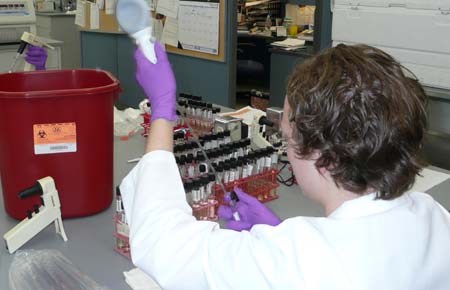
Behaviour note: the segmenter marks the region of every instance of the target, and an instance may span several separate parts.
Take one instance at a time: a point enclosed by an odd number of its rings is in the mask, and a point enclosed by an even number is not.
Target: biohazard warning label
[[[64,123],[42,124],[33,124],[34,144],[34,151],[36,155],[43,154],[65,153],[70,152],[77,152],[76,133],[76,125],[73,121],[73,123]]]

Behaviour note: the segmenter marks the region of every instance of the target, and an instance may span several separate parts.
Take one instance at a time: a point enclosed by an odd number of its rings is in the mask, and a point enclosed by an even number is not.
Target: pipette
[[[28,43],[22,40],[15,56],[8,72],[11,73],[13,72],[19,57],[24,51]]]
[[[55,48],[47,43],[48,39],[37,36],[31,33],[24,31],[21,37],[21,41],[16,55],[13,60],[13,62],[9,70],[9,73],[13,72],[19,57],[23,53],[25,49],[28,44],[35,46],[44,47],[54,50]],[[28,63],[25,63],[24,71],[28,71],[32,70],[32,65]]]

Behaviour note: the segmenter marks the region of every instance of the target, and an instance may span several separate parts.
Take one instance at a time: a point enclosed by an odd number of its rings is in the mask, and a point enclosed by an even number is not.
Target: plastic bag
[[[143,122],[142,111],[136,109],[128,108],[122,111],[114,107],[114,136],[130,136],[134,134],[141,129],[140,124]]]
[[[109,290],[106,288],[102,287],[86,275],[79,271],[77,267],[74,265],[58,251],[54,250],[27,250],[25,251],[18,251],[12,261],[9,272],[9,287],[13,290]]]

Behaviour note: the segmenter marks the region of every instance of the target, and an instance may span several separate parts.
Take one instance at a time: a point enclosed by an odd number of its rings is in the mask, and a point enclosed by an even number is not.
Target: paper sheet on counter
[[[126,283],[134,290],[162,290],[158,284],[149,276],[141,270],[137,268],[136,268],[124,273]]]
[[[416,191],[419,192],[425,192],[435,186],[441,183],[450,178],[450,175],[445,173],[440,172],[429,168],[424,168],[420,174],[423,176],[417,176],[415,182],[413,186],[409,191],[410,192]]]

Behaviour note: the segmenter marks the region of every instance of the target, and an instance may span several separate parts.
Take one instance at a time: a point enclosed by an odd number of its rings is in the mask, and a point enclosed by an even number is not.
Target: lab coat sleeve
[[[154,151],[145,155],[140,162],[122,182],[121,189],[125,210],[130,227],[130,244],[133,263],[155,279],[164,290],[181,289],[270,289],[267,279],[272,276],[272,281],[276,281],[279,270],[273,266],[286,263],[284,255],[272,254],[278,251],[269,251],[270,243],[265,242],[267,236],[271,236],[272,227],[259,225],[255,231],[241,233],[229,230],[220,229],[217,223],[205,221],[196,221],[186,200],[182,182],[172,153],[163,151]],[[288,275],[289,270],[283,269],[282,276]]]
[[[121,185],[121,189],[125,211],[130,228],[130,244],[133,263],[156,279],[160,285],[168,289],[177,289],[173,282],[180,281],[189,281],[198,276],[196,283],[205,281],[200,265],[201,250],[200,241],[196,240],[197,232],[213,230],[217,225],[213,223],[202,223],[195,227],[189,225],[196,224],[195,219],[192,215],[190,206],[187,204],[181,179],[172,153],[165,151],[154,151],[145,155],[137,165],[123,181]],[[199,245],[196,247],[189,247],[189,243]],[[201,288],[207,288],[203,284]]]

